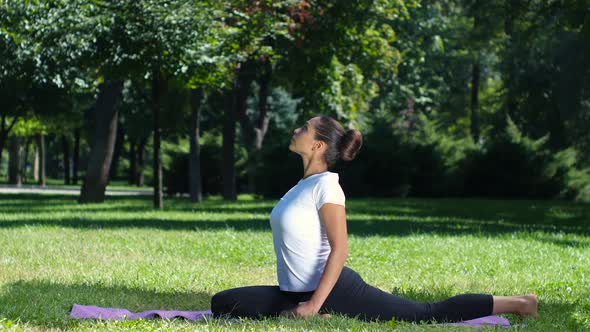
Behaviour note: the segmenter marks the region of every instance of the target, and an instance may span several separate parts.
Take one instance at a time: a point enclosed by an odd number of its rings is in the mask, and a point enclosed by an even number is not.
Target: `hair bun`
[[[341,139],[340,146],[340,158],[345,161],[350,161],[354,159],[358,153],[362,145],[363,138],[361,132],[355,129],[350,129],[345,132]]]

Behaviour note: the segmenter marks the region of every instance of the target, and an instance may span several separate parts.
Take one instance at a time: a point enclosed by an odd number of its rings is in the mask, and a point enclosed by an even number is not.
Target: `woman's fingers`
[[[318,316],[322,319],[329,319],[333,317],[329,314],[321,314],[303,315],[299,314],[294,310],[283,310],[278,316],[294,319],[292,318],[305,319],[309,317],[317,315]]]

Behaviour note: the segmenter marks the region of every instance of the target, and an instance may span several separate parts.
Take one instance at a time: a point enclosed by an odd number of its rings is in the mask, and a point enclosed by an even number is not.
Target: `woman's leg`
[[[432,303],[421,303],[402,298],[383,291],[365,283],[357,273],[345,267],[337,283],[321,309],[325,312],[332,312],[360,318],[366,320],[389,320],[393,319],[407,321],[427,321],[452,322],[476,318],[492,314],[494,306],[494,299],[491,295],[475,294],[467,294],[456,296],[440,302]]]
[[[298,303],[293,303],[287,296],[281,293],[278,286],[252,286],[229,289],[218,293],[213,296],[211,302],[211,309],[215,317],[223,316],[251,318],[259,318],[279,315],[283,310],[293,309]]]
[[[510,313],[518,314],[524,316],[530,316],[536,318],[537,316],[538,301],[535,294],[530,294],[523,296],[493,296],[493,314],[497,314]]]

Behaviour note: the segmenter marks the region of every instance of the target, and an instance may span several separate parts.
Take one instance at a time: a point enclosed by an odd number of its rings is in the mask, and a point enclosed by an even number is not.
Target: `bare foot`
[[[538,302],[538,300],[535,294],[529,294],[527,295],[519,297],[523,300],[522,301],[521,307],[518,312],[518,313],[523,316],[529,316],[533,318],[537,318]]]

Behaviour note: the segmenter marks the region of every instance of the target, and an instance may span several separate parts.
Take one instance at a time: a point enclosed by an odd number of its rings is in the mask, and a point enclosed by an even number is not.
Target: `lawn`
[[[337,316],[327,321],[316,319],[305,321],[274,319],[259,321],[128,321],[110,322],[69,320],[68,313],[73,303],[113,307],[124,307],[134,312],[152,309],[207,310],[211,295],[226,288],[259,284],[275,284],[274,256],[268,219],[275,200],[255,200],[243,195],[238,202],[228,203],[213,197],[201,204],[193,204],[182,198],[167,198],[164,211],[152,211],[150,197],[111,197],[106,204],[78,205],[74,196],[0,194],[0,329],[29,330],[228,330],[370,330],[431,331],[436,329],[427,325],[394,322],[386,323],[367,323]],[[388,291],[419,300],[434,301],[462,292],[480,292],[501,295],[536,293],[540,300],[539,319],[533,320],[506,315],[522,331],[563,331],[590,330],[590,205],[563,202],[424,199],[352,199],[347,202],[350,251],[347,265],[356,270],[369,283]],[[464,329],[445,327],[445,332]]]

